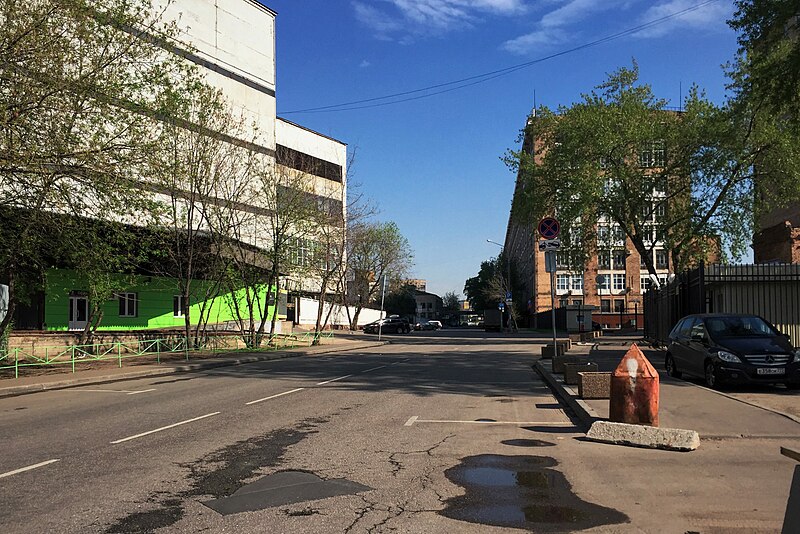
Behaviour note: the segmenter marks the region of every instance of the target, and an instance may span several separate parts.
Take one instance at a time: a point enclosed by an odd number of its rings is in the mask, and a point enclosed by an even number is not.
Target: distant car
[[[436,320],[430,320],[420,325],[422,330],[438,330],[442,328],[442,324],[440,321]]]
[[[669,375],[678,378],[685,374],[701,377],[709,387],[715,388],[725,383],[784,383],[789,389],[800,389],[800,349],[793,348],[788,336],[781,333],[770,323],[757,315],[712,314],[689,315],[680,320],[669,334],[670,342],[665,359],[665,367]]]
[[[375,321],[364,326],[364,333],[378,334],[380,327],[381,333],[386,333],[405,334],[411,332],[411,326],[408,320],[400,317],[391,317],[381,320]]]

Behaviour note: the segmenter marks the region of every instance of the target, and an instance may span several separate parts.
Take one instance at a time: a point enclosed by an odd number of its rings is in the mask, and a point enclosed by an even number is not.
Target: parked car
[[[437,320],[429,320],[424,323],[420,323],[420,330],[438,330],[442,328],[442,323]]]
[[[391,317],[376,321],[365,325],[363,329],[365,333],[377,334],[380,326],[381,333],[388,333],[403,334],[411,332],[411,324],[407,319],[396,316],[391,316]]]
[[[800,350],[793,347],[788,336],[781,333],[769,322],[755,315],[715,314],[689,315],[680,320],[669,334],[670,342],[665,359],[665,367],[669,375],[678,378],[685,374],[701,377],[709,387],[715,388],[725,383],[784,383],[789,389],[800,389]]]

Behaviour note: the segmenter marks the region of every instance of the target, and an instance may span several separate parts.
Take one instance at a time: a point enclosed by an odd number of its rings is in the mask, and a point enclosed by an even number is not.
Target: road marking
[[[318,386],[323,385],[337,381],[353,376],[354,375],[350,374],[344,376],[329,380],[321,382],[316,384]]]
[[[245,403],[246,405],[250,405],[258,403],[286,395],[303,390],[304,388],[298,388],[291,390],[287,391],[267,397]]]
[[[0,474],[0,478],[3,478],[17,474],[31,470],[51,464],[60,461],[60,459],[53,459],[21,468],[15,470]]]
[[[406,426],[411,426],[416,422],[419,417],[420,416],[413,416],[408,419],[408,421],[403,425]]]
[[[568,421],[557,422],[510,421],[456,420],[429,420],[419,419],[417,415],[409,419],[403,426],[411,426],[416,423],[429,423],[452,424],[466,424],[489,425],[510,425],[523,426],[521,425],[556,427],[561,427],[572,424]]]
[[[143,390],[122,390],[100,389],[84,389],[74,389],[71,391],[84,392],[92,392],[115,393],[123,393],[129,395],[133,395],[147,392],[156,391],[156,388],[154,388]]]
[[[383,368],[387,367],[389,365],[387,364],[385,365],[383,365],[366,370],[359,372],[362,373],[366,373]]]
[[[406,359],[394,362],[388,365],[396,365],[402,363],[403,363],[410,360],[410,358],[408,358]]]
[[[131,440],[165,430],[196,421],[213,416],[220,414],[222,412],[214,412],[209,414],[208,414],[162,427],[149,431],[110,442],[112,444],[117,444]]]

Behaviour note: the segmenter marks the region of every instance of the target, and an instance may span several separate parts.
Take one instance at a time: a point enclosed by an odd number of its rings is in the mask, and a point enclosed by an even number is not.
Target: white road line
[[[31,470],[51,464],[60,461],[60,459],[53,459],[46,461],[25,467],[21,468],[15,470],[0,474],[0,478],[4,478],[10,476],[27,471]]]
[[[493,421],[459,420],[426,420],[415,418],[411,418],[415,421],[408,420],[412,423],[439,423],[462,424],[495,425],[529,425],[546,426],[561,427],[567,425],[572,426],[572,423],[568,421],[558,422],[549,422],[515,421]],[[408,421],[404,426],[411,426]]]
[[[123,393],[129,395],[133,395],[147,392],[156,391],[156,388],[149,389],[143,390],[122,390],[100,389],[86,389],[83,388],[79,389],[74,389],[70,391],[83,392],[92,392],[115,393]]]
[[[246,405],[250,405],[258,403],[286,395],[303,390],[304,388],[298,388],[291,390],[263,398],[245,403]]]
[[[316,384],[318,386],[323,385],[337,381],[353,376],[354,375],[350,374],[344,376],[329,380],[321,382]]]
[[[416,422],[419,417],[420,416],[411,416],[404,425],[405,426],[411,426]]]
[[[361,373],[366,373],[383,368],[387,367],[389,365],[387,364],[388,365],[383,365],[369,369],[359,372]]]
[[[208,414],[162,427],[149,431],[110,442],[112,444],[117,444],[131,440],[165,430],[213,416],[220,414],[222,412],[215,412]]]

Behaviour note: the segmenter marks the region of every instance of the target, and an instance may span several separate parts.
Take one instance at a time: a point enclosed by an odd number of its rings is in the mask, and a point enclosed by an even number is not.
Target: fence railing
[[[162,356],[166,355],[182,353],[187,362],[191,355],[204,355],[222,352],[230,353],[241,352],[266,352],[313,345],[324,339],[333,339],[333,332],[306,332],[302,334],[273,334],[264,345],[256,348],[231,347],[221,343],[221,339],[216,336],[208,336],[198,346],[190,347],[185,337],[109,342],[85,345],[56,346],[52,347],[36,347],[32,349],[14,348],[0,352],[0,374],[14,369],[14,378],[19,378],[20,372],[26,368],[57,366],[69,366],[73,374],[79,364],[103,361],[116,361],[120,369],[124,360],[140,357],[155,357],[157,363],[161,363]]]

